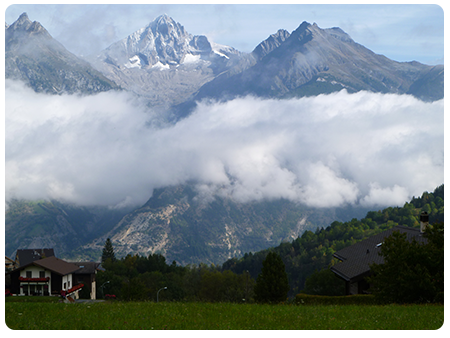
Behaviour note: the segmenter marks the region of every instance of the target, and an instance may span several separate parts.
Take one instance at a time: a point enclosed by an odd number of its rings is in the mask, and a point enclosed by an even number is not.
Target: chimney
[[[420,233],[424,233],[426,228],[428,227],[429,223],[429,216],[427,212],[423,211],[422,211],[420,215]]]

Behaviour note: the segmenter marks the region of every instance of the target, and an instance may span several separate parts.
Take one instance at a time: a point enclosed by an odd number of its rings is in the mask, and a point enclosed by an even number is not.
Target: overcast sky
[[[184,26],[187,31],[194,35],[205,35],[216,43],[228,45],[244,52],[250,52],[262,41],[279,29],[285,29],[292,33],[303,21],[317,23],[320,28],[340,27],[356,41],[378,54],[382,54],[396,61],[417,61],[428,64],[444,64],[444,11],[439,5],[314,5],[291,4],[277,5],[254,4],[250,5],[222,4],[204,5],[181,5],[177,4],[151,5],[113,5],[109,4],[93,5],[64,5],[44,5],[36,4],[9,5],[5,10],[5,20],[8,25],[12,23],[25,11],[32,21],[38,21],[59,41],[69,50],[78,55],[96,53],[146,25],[158,16],[165,13]]]

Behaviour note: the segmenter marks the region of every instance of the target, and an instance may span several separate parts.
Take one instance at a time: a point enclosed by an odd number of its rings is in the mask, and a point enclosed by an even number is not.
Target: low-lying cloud
[[[201,198],[211,199],[215,196],[227,196],[243,202],[254,200],[284,198],[316,207],[331,207],[352,204],[367,206],[401,205],[412,197],[433,189],[444,182],[444,102],[425,103],[410,96],[361,92],[354,94],[342,92],[314,97],[288,100],[271,100],[249,97],[236,99],[225,103],[201,102],[192,115],[172,126],[154,128],[156,116],[128,93],[107,92],[91,96],[64,95],[54,96],[36,93],[19,83],[7,80],[6,85],[6,198],[53,198],[84,205],[111,205],[142,204],[150,197],[154,188],[194,182]]]

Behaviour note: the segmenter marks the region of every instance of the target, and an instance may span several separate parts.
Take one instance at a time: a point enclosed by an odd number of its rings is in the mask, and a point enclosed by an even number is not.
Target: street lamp
[[[102,296],[104,299],[104,295],[103,288],[105,284],[110,283],[110,281],[108,281],[104,283],[100,286],[102,292]]]
[[[157,302],[159,302],[159,292],[162,290],[166,290],[167,288],[168,287],[164,287],[160,289],[159,289],[157,293]]]

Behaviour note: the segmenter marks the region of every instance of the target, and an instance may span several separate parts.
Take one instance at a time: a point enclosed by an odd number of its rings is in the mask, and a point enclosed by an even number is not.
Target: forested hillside
[[[361,220],[353,219],[347,222],[334,221],[330,226],[313,231],[305,231],[302,236],[290,242],[285,242],[276,247],[254,253],[247,253],[240,259],[234,258],[227,261],[222,265],[222,270],[230,270],[238,274],[248,271],[253,279],[261,272],[262,262],[267,254],[272,250],[280,254],[286,267],[291,287],[290,296],[295,295],[304,288],[306,279],[316,271],[320,271],[338,262],[332,255],[339,250],[397,225],[402,225],[419,228],[419,216],[422,211],[428,212],[430,224],[444,221],[444,185],[440,185],[433,193],[424,192],[421,197],[413,197],[409,203],[405,203],[403,207],[390,207],[377,211],[371,211]]]

